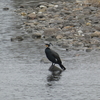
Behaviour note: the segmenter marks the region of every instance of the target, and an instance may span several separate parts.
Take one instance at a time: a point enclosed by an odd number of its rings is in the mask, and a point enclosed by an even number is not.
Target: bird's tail
[[[67,69],[61,64],[63,63],[59,64],[62,69],[65,70]]]

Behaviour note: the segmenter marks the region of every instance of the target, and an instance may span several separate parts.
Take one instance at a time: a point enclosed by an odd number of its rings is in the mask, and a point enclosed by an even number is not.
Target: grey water
[[[44,51],[45,47],[43,42],[40,43],[38,39],[37,41],[32,40],[28,40],[20,42],[11,42],[10,39],[13,36],[20,33],[21,32],[23,32],[23,30],[16,27],[21,24],[22,24],[23,20],[13,11],[21,4],[29,4],[29,2],[33,3],[31,2],[37,3],[43,1],[43,0],[36,1],[30,0],[0,0],[0,100],[100,100],[100,51],[94,51],[87,53],[84,51],[70,51],[68,52],[64,49],[62,49],[56,46],[54,46],[51,48],[58,52],[61,57],[63,61],[64,66],[66,67],[66,71],[65,71],[60,74],[54,75],[49,71],[48,70],[51,65],[51,63],[45,63],[41,62],[41,59],[46,56],[45,55]],[[6,7],[10,8],[8,9],[10,10],[5,11],[2,9]],[[59,64],[55,66],[59,67]]]

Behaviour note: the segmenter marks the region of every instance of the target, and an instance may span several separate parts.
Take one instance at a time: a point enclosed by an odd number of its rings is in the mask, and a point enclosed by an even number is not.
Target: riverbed
[[[1,12],[0,15],[0,45],[0,99],[3,100],[100,100],[100,79],[99,81],[100,73],[100,52],[94,50],[90,52],[86,52],[82,50],[80,51],[73,51],[75,50],[67,51],[62,48],[62,49],[55,45],[51,48],[58,52],[61,57],[62,61],[63,59],[63,64],[66,68],[66,70],[60,74],[55,75],[53,74],[48,70],[51,65],[51,63],[50,62],[46,63],[40,61],[42,60],[40,59],[45,58],[44,48],[45,50],[44,42],[41,40],[34,40],[30,39],[23,41],[18,41],[12,42],[10,41],[11,37],[17,34],[24,32],[24,30],[18,28],[18,26],[25,20],[23,20],[14,12],[18,5],[22,3],[22,1],[18,0],[6,0],[1,0],[0,7]],[[29,1],[30,0],[25,0],[27,1],[23,3],[29,4]],[[4,10],[2,9],[6,7],[10,9],[8,10]],[[59,64],[55,66],[59,67]],[[40,42],[37,41],[42,41]]]

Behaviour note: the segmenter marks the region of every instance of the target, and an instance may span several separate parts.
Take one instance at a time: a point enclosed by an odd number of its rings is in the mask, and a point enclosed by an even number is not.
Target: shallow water
[[[20,18],[18,17],[14,11],[17,6],[23,2],[19,0],[0,0],[0,11],[1,9],[0,18],[0,99],[3,100],[100,100],[100,78],[99,80],[100,74],[100,55],[99,51],[94,51],[87,53],[84,51],[71,51],[67,52],[63,49],[59,49],[59,47],[54,46],[55,49],[60,55],[63,60],[63,63],[66,68],[66,71],[62,72],[61,74],[55,75],[48,71],[49,67],[50,67],[51,63],[41,63],[40,61],[44,56],[45,58],[44,49],[44,43],[42,40],[40,44],[36,44],[39,42],[32,40],[28,40],[20,42],[12,42],[11,43],[10,38],[16,34],[17,34],[24,31],[15,27],[18,27],[16,26],[22,23]],[[9,8],[9,10],[5,11],[3,11],[4,6]],[[25,0],[28,1],[30,0]]]

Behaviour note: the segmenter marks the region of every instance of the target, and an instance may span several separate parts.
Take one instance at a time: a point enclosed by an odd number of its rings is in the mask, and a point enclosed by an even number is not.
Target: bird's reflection
[[[59,73],[60,74],[56,73],[58,74],[53,73],[52,74],[47,76],[47,80],[48,82],[55,81],[59,81],[61,77],[61,74]]]

